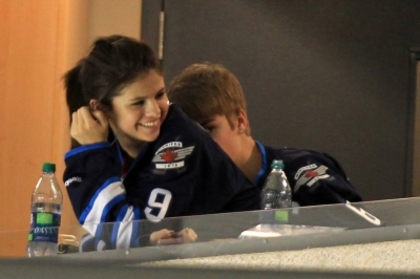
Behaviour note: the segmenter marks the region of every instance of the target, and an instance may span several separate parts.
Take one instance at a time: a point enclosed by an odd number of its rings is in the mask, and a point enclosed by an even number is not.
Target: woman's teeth
[[[140,125],[147,127],[152,127],[156,125],[157,125],[158,121],[154,121],[152,122],[140,123]]]

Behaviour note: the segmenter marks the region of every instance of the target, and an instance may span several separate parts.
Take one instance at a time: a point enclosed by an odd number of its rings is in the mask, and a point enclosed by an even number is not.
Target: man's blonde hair
[[[193,64],[185,69],[181,74],[177,76],[171,81],[168,93],[168,97],[170,101],[180,106],[189,117],[198,122],[205,121],[217,115],[222,115],[226,116],[232,129],[234,128],[233,118],[239,115],[242,108],[246,113],[246,100],[241,85],[236,77],[222,65],[207,62],[199,64]],[[249,126],[246,132],[246,135],[250,133]]]

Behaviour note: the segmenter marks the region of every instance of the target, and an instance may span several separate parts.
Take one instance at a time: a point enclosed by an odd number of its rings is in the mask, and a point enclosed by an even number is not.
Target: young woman
[[[252,138],[246,111],[246,102],[241,85],[235,76],[221,65],[209,63],[191,65],[172,81],[168,93],[170,101],[180,106],[184,112],[204,128],[230,157],[249,179],[258,187],[262,188],[268,175],[271,170],[270,166],[273,159],[282,159],[285,164],[285,172],[293,191],[292,200],[301,205],[313,205],[333,203],[340,203],[360,201],[361,198],[354,187],[350,182],[340,164],[332,157],[325,153],[315,151],[290,148],[274,148],[263,144]]]
[[[89,54],[65,75],[66,96],[71,119],[70,133],[73,140],[72,149],[65,156],[66,169],[64,175],[65,184],[74,210],[79,220],[92,235],[101,235],[101,224],[108,222],[117,222],[112,229],[112,249],[138,245],[141,233],[133,220],[148,219],[155,222],[168,217],[205,214],[259,209],[259,190],[243,174],[204,130],[184,114],[180,108],[170,104],[167,97],[161,68],[151,48],[145,43],[123,36],[109,36],[95,41]]]

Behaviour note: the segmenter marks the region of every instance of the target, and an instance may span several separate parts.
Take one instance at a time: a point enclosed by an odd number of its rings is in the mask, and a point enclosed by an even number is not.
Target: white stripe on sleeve
[[[115,202],[119,200],[118,198],[120,195],[122,199],[125,194],[125,189],[121,181],[117,181],[108,185],[101,190],[98,194],[94,202],[92,207],[85,220],[83,226],[87,231],[93,235],[95,235],[97,224],[104,222],[102,219],[103,215],[105,217],[108,212],[111,208]]]
[[[118,236],[116,246],[117,249],[126,249],[130,247],[130,242],[132,235],[133,228],[133,224],[132,220],[134,219],[134,215],[133,208],[131,205],[127,210],[126,214],[125,214],[124,218],[119,225],[118,232]]]

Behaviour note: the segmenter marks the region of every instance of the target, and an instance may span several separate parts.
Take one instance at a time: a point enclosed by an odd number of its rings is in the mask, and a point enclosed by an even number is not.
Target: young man
[[[354,187],[349,181],[344,171],[338,162],[328,154],[315,151],[290,148],[276,148],[267,146],[252,138],[246,110],[246,102],[241,85],[235,76],[221,65],[208,63],[194,64],[187,68],[171,82],[168,95],[170,101],[180,106],[188,115],[205,129],[222,148],[243,172],[247,178],[260,188],[264,185],[266,179],[271,170],[270,166],[273,159],[282,159],[285,164],[285,171],[293,191],[292,200],[300,205],[316,205],[320,204],[354,202],[361,201],[361,198]]]

